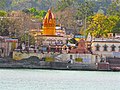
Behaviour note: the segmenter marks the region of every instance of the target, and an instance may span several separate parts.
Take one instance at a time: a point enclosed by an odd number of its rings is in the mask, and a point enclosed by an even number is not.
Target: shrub
[[[46,62],[50,62],[54,61],[54,58],[50,57],[46,57],[45,60]]]

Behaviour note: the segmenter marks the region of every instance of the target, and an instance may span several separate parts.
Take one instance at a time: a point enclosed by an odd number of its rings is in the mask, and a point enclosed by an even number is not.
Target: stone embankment
[[[15,68],[19,69],[17,68],[26,69],[50,69],[65,70],[97,70],[97,69],[96,65],[92,64],[88,64],[74,63],[73,64],[66,62],[49,62],[41,61],[39,58],[35,57],[32,57],[18,61],[16,61],[10,58],[1,58],[0,61],[0,68],[12,68],[17,69]]]

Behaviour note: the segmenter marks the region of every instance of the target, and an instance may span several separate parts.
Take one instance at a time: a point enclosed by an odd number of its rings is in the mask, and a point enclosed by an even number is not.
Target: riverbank
[[[0,58],[0,68],[5,69],[43,69],[58,70],[77,70],[92,71],[112,71],[108,68],[106,69],[102,69],[98,68],[98,65],[94,64],[90,64],[76,63],[60,62],[48,62],[39,60],[39,58],[33,57],[30,58],[17,61],[10,58]]]
[[[14,60],[10,58],[1,58],[0,61],[0,68],[12,68],[13,69],[17,68],[21,68],[24,69],[22,68],[29,69],[51,69],[66,70],[97,70],[97,69],[96,65],[91,64],[73,63],[73,64],[66,62],[49,62],[41,61],[37,58],[33,57],[34,58],[25,59],[18,61]]]

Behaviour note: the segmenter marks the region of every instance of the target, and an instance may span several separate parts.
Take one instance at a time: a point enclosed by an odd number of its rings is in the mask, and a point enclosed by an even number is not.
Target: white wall
[[[120,43],[116,42],[118,43],[112,42],[114,43],[110,42],[106,42],[108,41],[104,42],[93,42],[92,45],[92,51],[94,54],[98,54],[104,56],[102,57],[110,56],[114,57],[113,54],[114,52],[119,53],[120,51],[119,49]],[[102,47],[106,44],[108,46],[107,49],[107,51],[104,51],[104,47]],[[99,51],[96,51],[96,47],[98,43],[100,47]],[[112,51],[112,50],[111,46],[114,45],[116,46],[115,51]]]
[[[98,56],[96,60],[96,55],[88,54],[60,54],[62,55],[58,55],[57,58],[59,58],[61,60],[66,61],[70,60],[70,56],[72,55],[72,59],[75,60],[75,58],[82,58],[83,59],[83,63],[89,64],[93,63],[93,64],[97,62],[100,62],[100,56],[99,58]]]

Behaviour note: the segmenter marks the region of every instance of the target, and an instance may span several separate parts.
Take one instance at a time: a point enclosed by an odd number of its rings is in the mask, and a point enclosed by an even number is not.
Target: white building
[[[60,26],[56,26],[56,35],[59,36],[66,36],[66,33],[65,28],[64,28]]]
[[[92,43],[91,47],[93,54],[97,54],[101,56],[102,57],[120,57],[120,39],[114,39],[116,38],[110,39],[106,38],[102,39],[104,38],[96,38],[92,40]]]
[[[13,39],[6,36],[0,36],[0,56],[5,57],[5,56],[9,56],[10,52],[12,52],[16,47],[17,49],[18,43],[18,39]]]

